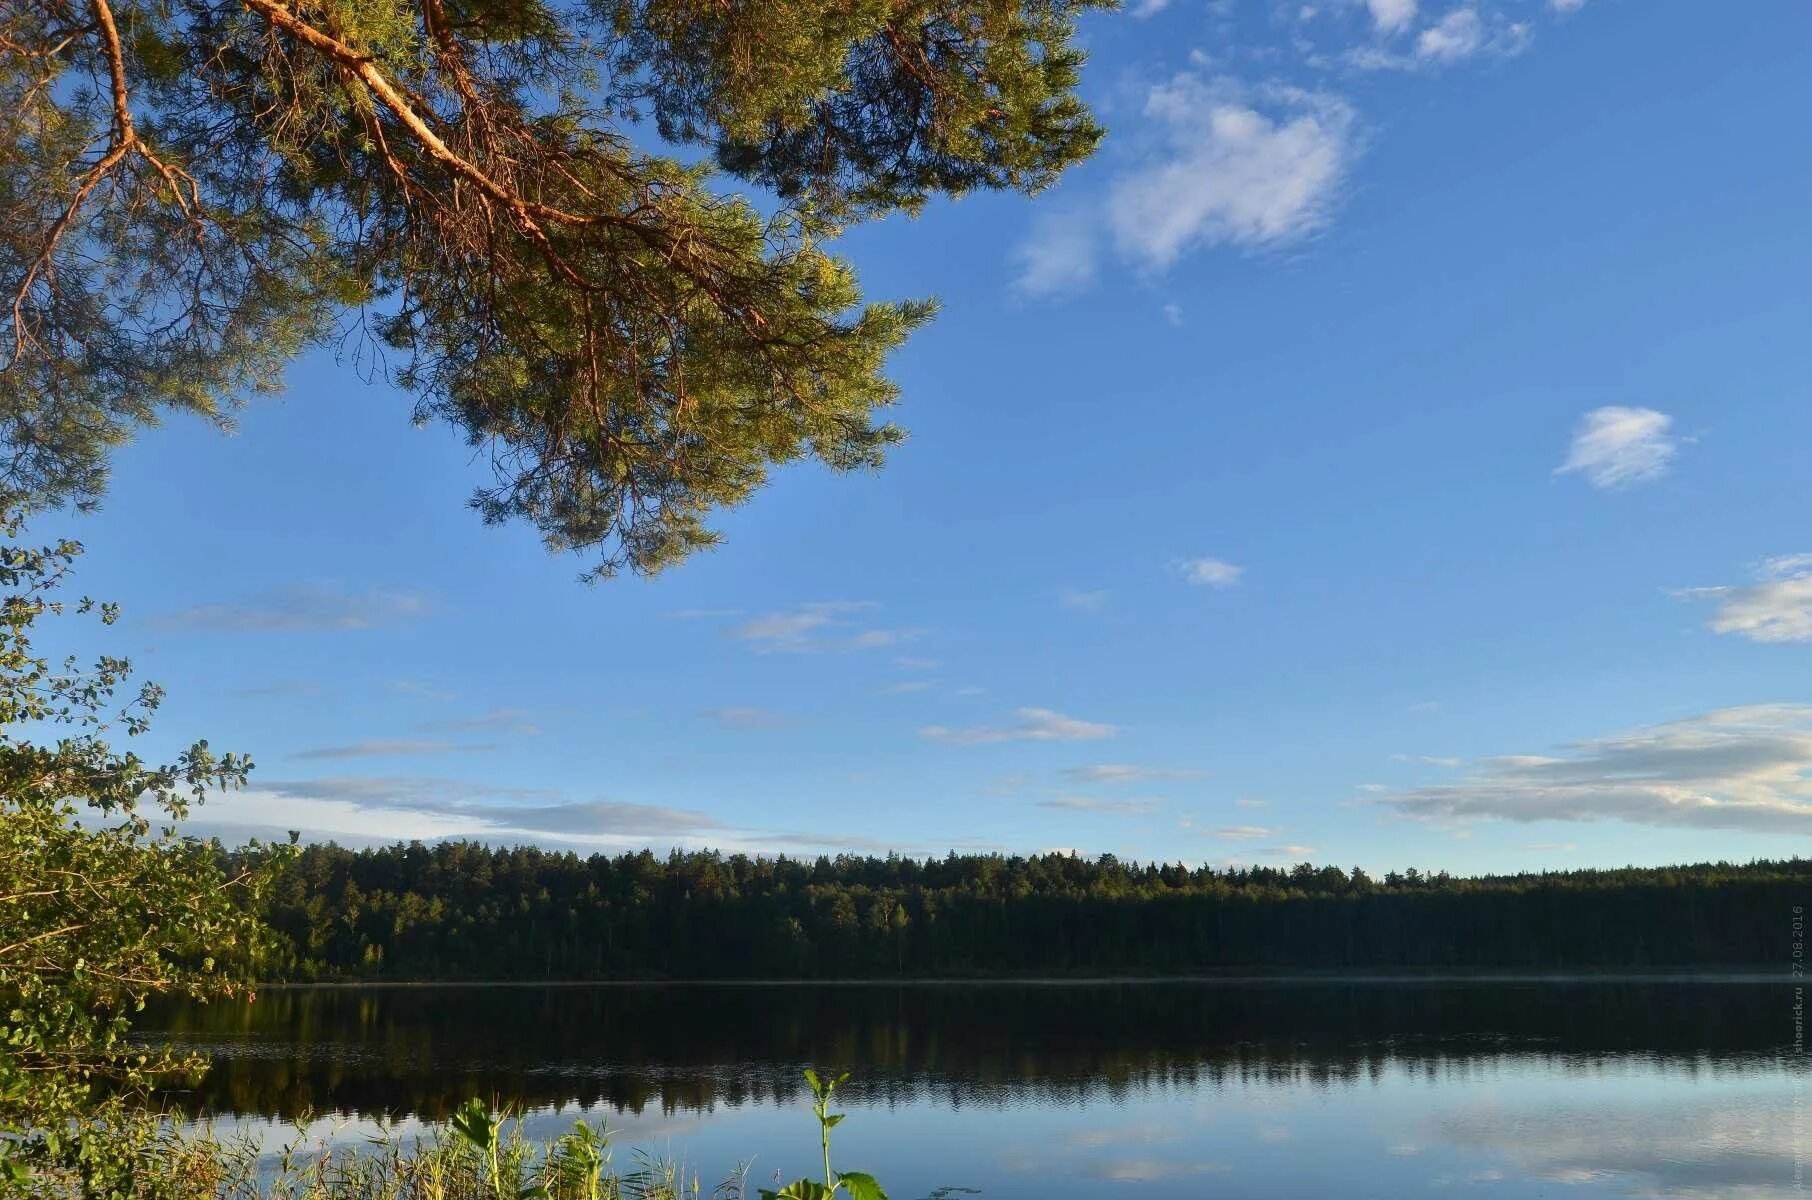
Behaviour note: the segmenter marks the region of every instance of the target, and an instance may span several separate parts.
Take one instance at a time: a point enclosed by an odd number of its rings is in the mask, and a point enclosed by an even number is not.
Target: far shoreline
[[[1626,970],[1580,968],[1550,972],[1485,970],[1473,971],[1403,972],[1347,971],[1313,972],[1079,976],[967,976],[859,978],[738,978],[672,979],[650,978],[515,980],[405,979],[342,979],[264,982],[254,985],[257,990],[492,989],[710,987],[786,988],[987,987],[1082,987],[1168,985],[1299,986],[1344,985],[1388,986],[1430,984],[1786,984],[1794,982],[1786,970],[1761,968],[1697,969],[1634,972]]]

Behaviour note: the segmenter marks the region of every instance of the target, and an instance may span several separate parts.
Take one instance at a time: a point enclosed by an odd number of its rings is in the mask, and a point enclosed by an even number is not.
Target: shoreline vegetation
[[[523,1129],[524,1107],[491,1105],[472,1097],[445,1120],[428,1121],[410,1136],[384,1129],[353,1147],[314,1138],[304,1120],[293,1141],[272,1152],[243,1131],[220,1137],[210,1122],[191,1126],[178,1111],[139,1133],[133,1180],[127,1189],[104,1193],[111,1198],[157,1200],[705,1200],[837,1200],[890,1200],[873,1175],[832,1168],[831,1132],[846,1116],[829,1110],[847,1074],[823,1077],[809,1067],[803,1073],[819,1128],[824,1182],[806,1176],[776,1189],[749,1187],[750,1159],[706,1192],[702,1177],[677,1158],[635,1150],[629,1163],[616,1162],[611,1132],[600,1122],[577,1118],[565,1134],[531,1138]],[[78,1195],[47,1181],[43,1196]],[[78,1193],[88,1200],[97,1193],[84,1189]]]
[[[1754,983],[1785,977],[1781,929],[1812,884],[1812,859],[1468,876],[1408,870],[1375,877],[1355,866],[1200,867],[1054,854],[1015,856],[757,858],[706,851],[582,856],[533,848],[445,842],[350,850],[331,844],[306,846],[282,865],[260,913],[276,937],[254,972],[269,986],[308,983],[639,983],[1060,983],[1154,981],[1410,981],[1735,978]]]
[[[626,977],[603,979],[482,979],[336,978],[312,980],[274,980],[255,984],[256,990],[375,989],[715,988],[851,988],[1078,987],[1188,985],[1257,986],[1311,986],[1328,985],[1387,986],[1497,984],[1785,984],[1794,981],[1786,968],[1759,966],[1748,969],[1691,966],[1666,971],[1579,967],[1543,972],[1491,970],[1379,973],[1355,969],[1269,974],[1251,972],[1150,975],[991,975],[924,977],[778,978],[692,978]]]

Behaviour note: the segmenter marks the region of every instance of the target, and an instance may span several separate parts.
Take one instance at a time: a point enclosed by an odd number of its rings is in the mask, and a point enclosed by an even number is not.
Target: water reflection
[[[956,1183],[1004,1197],[1131,1192],[1163,1196],[1551,1195],[1786,1197],[1793,1189],[1795,1144],[1812,1132],[1797,1101],[1803,1073],[1791,1050],[1791,989],[1753,984],[1494,983],[1462,985],[1203,985],[306,989],[266,991],[253,1006],[186,1008],[154,1014],[156,1035],[209,1051],[217,1066],[182,1102],[204,1112],[287,1120],[306,1109],[405,1122],[443,1116],[468,1095],[510,1097],[536,1110],[530,1124],[552,1130],[580,1110],[606,1115],[638,1143],[683,1144],[699,1161],[729,1167],[754,1147],[809,1162],[812,1145],[797,1071],[805,1062],[851,1068],[850,1106],[871,1112],[842,1129],[849,1164],[887,1171],[901,1197]]]

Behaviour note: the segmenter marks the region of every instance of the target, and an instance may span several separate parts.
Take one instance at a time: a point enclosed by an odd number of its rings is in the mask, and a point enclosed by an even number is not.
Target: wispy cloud
[[[378,844],[407,840],[471,839],[497,844],[538,844],[608,851],[653,847],[708,846],[750,853],[888,852],[931,853],[933,847],[848,833],[752,829],[731,825],[707,813],[685,808],[602,799],[571,800],[552,790],[493,786],[464,780],[416,776],[344,777],[307,780],[262,781],[252,789],[215,795],[197,811],[187,827],[196,832],[218,832],[231,837],[279,835],[287,828],[300,831],[311,840],[329,838],[351,844]],[[964,849],[987,850],[1000,848],[970,839],[958,843]]]
[[[1491,5],[1466,3],[1453,8],[1417,31],[1405,51],[1391,44],[1391,36],[1413,27],[1415,14],[1412,10],[1408,19],[1389,28],[1379,25],[1380,39],[1369,45],[1352,48],[1344,57],[1348,65],[1365,70],[1394,70],[1411,71],[1456,65],[1481,56],[1504,58],[1516,56],[1528,48],[1534,32],[1531,22],[1512,19]]]
[[[1203,831],[1207,836],[1231,840],[1256,840],[1277,836],[1279,831],[1272,828],[1249,825],[1239,825]]]
[[[1658,479],[1666,473],[1677,455],[1677,442],[1670,434],[1673,418],[1650,408],[1610,406],[1587,412],[1578,425],[1567,456],[1555,474],[1580,473],[1595,487],[1605,490],[1616,490]]]
[[[1111,593],[1105,589],[1093,590],[1066,588],[1059,593],[1059,601],[1064,608],[1074,611],[1089,613],[1098,613],[1106,607]]]
[[[1065,796],[1037,802],[1039,807],[1069,811],[1122,815],[1149,815],[1158,811],[1160,803],[1154,800],[1116,800],[1083,796]]]
[[[416,726],[423,732],[511,734],[534,735],[541,733],[539,727],[532,721],[530,713],[524,709],[511,707],[497,707],[472,717],[430,720]]]
[[[400,678],[389,681],[388,686],[396,693],[439,702],[451,701],[458,698],[456,692],[449,688],[428,680],[413,678]]]
[[[1085,211],[1040,214],[1035,220],[1030,236],[1014,249],[1013,257],[1016,269],[1012,286],[1020,295],[1034,299],[1070,294],[1084,290],[1097,276],[1100,254],[1099,237],[1094,214]]]
[[[1238,584],[1245,574],[1245,568],[1214,557],[1199,557],[1182,560],[1177,566],[1186,581],[1194,585],[1220,589],[1230,588]]]
[[[415,776],[340,776],[295,780],[257,778],[255,791],[273,795],[387,808],[415,808],[456,811],[484,805],[552,799],[558,795],[553,789],[479,783],[466,780],[419,775]],[[217,807],[218,799],[208,802]]]
[[[1409,817],[1441,821],[1495,820],[1589,822],[1611,820],[1656,827],[1740,829],[1761,832],[1812,834],[1812,705],[1774,704],[1724,709],[1627,733],[1569,744],[1557,755],[1519,755],[1480,760],[1454,783],[1385,792],[1378,801]]]
[[[1105,182],[1097,192],[1078,192],[1076,183],[1036,212],[1026,238],[1013,250],[1015,291],[1028,298],[1060,298],[1080,294],[1096,282],[1110,258],[1146,273],[1164,272],[1188,254],[1219,248],[1250,252],[1297,246],[1331,224],[1364,149],[1364,123],[1346,94],[1354,71],[1394,70],[1432,76],[1475,60],[1512,58],[1532,45],[1537,20],[1522,0],[1352,0],[1274,6],[1270,29],[1285,35],[1248,44],[1238,40],[1238,24],[1224,19],[1230,0],[1215,0],[1222,46],[1214,54],[1190,51],[1191,68],[1144,89],[1140,110],[1119,120]],[[1234,62],[1262,63],[1270,78],[1258,83],[1228,70]],[[1140,0],[1131,11],[1139,19],[1167,8],[1167,0]],[[1561,16],[1578,9],[1584,0],[1548,0],[1546,7]],[[1177,324],[1181,311],[1166,305],[1164,319]]]
[[[1119,731],[1116,726],[1077,719],[1048,709],[1027,707],[1014,710],[1019,722],[1010,726],[954,728],[942,726],[928,726],[919,731],[927,739],[954,744],[974,745],[1016,741],[1069,741],[1102,739],[1114,736]]]
[[[789,720],[787,716],[776,711],[758,707],[732,706],[704,710],[701,715],[729,728],[744,730],[763,730],[779,728],[787,724]]]
[[[289,757],[305,760],[328,760],[414,756],[469,752],[491,752],[500,748],[494,744],[467,744],[438,739],[370,739],[348,744],[313,748],[295,753]]]
[[[1186,71],[1147,90],[1142,113],[1150,138],[1126,160],[1092,205],[1041,215],[1016,253],[1015,287],[1023,296],[1045,298],[1077,294],[1094,282],[1108,246],[1123,261],[1145,271],[1163,272],[1191,251],[1221,246],[1255,250],[1290,245],[1325,225],[1359,149],[1354,112],[1345,101],[1329,93],[1272,84],[1252,86],[1228,77]],[[1166,320],[1180,321],[1181,309],[1168,308]]]
[[[1116,784],[1133,782],[1200,779],[1206,776],[1206,771],[1160,768],[1120,763],[1102,763],[1067,768],[1063,772],[1064,777],[1074,783],[1091,784]]]
[[[917,629],[867,627],[855,617],[878,607],[873,601],[820,601],[755,616],[731,629],[730,634],[762,653],[807,653],[875,649],[895,645],[919,635]]]
[[[1708,625],[1715,632],[1737,635],[1761,643],[1784,643],[1812,641],[1812,555],[1800,554],[1768,559],[1757,568],[1757,583],[1736,588],[1730,586],[1683,589],[1675,594],[1686,598],[1716,600],[1718,609]]]
[[[377,589],[350,591],[337,584],[303,584],[271,589],[241,601],[199,603],[152,619],[154,628],[175,632],[256,633],[309,633],[365,630],[426,615],[430,607],[424,594],[408,591]]]
[[[1484,23],[1476,8],[1462,7],[1450,11],[1436,23],[1421,31],[1416,42],[1418,57],[1441,62],[1452,62],[1471,57],[1481,49],[1486,38]]]
[[[1401,32],[1414,23],[1419,9],[1418,0],[1366,0],[1366,6],[1377,29],[1386,34]]]
[[[299,680],[279,680],[265,684],[244,686],[231,689],[228,694],[236,697],[255,698],[308,695],[317,693],[322,689],[318,682]]]
[[[345,777],[292,781],[261,781],[254,790],[268,799],[260,817],[304,821],[321,833],[349,832],[378,837],[472,837],[490,840],[530,841],[573,837],[650,840],[706,834],[726,828],[709,815],[691,810],[615,801],[566,801],[550,790],[487,786],[466,781],[424,777],[387,777]],[[217,816],[234,808],[231,794],[211,800],[201,815]],[[398,814],[413,824],[396,825]]]

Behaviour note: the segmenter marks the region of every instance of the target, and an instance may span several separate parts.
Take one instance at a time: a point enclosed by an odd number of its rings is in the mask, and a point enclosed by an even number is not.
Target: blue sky
[[[579,585],[584,560],[549,556],[528,527],[484,528],[462,502],[485,474],[449,429],[410,427],[407,400],[320,355],[294,367],[286,396],[249,407],[235,436],[180,422],[123,451],[105,509],[59,523],[90,546],[81,587],[127,606],[113,643],[171,691],[150,751],[202,734],[259,761],[252,791],[209,804],[201,826],[229,837],[293,828],[350,842],[458,835],[586,848],[687,845],[779,852],[1054,848],[1198,862],[1319,862],[1466,871],[1803,854],[1812,843],[1812,557],[1809,396],[1812,9],[1776,1],[1734,8],[1666,2],[1151,0],[1086,22],[1090,94],[1112,132],[1099,155],[1041,197],[976,196],[857,231],[845,243],[873,297],[939,296],[944,313],[895,360],[908,439],[883,472],[845,477],[800,464],[721,522],[725,545],[655,579]]]

